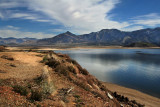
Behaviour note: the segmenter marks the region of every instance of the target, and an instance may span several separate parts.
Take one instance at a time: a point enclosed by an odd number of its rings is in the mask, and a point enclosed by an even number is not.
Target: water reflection
[[[160,50],[158,49],[97,49],[94,49],[90,50],[81,50],[63,51],[61,52],[69,54],[72,58],[76,60],[85,68],[92,74],[96,76],[99,79],[103,81],[114,83],[128,87],[132,88],[137,89],[146,93],[148,93],[154,96],[160,97],[160,84],[159,86],[160,78]]]

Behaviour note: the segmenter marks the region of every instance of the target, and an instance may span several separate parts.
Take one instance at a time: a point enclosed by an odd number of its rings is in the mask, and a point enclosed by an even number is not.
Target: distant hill
[[[66,33],[63,33],[51,38],[42,39],[37,41],[38,44],[52,44],[67,43],[75,43],[84,42],[82,41],[81,41],[79,36],[76,35],[71,33],[72,32],[67,31]]]
[[[16,38],[10,37],[8,38],[0,38],[0,44],[2,45],[9,44],[13,44],[15,45],[18,44],[16,45],[21,44],[31,44],[36,43],[37,39],[35,38]]]
[[[80,43],[87,44],[99,44],[112,45],[116,45],[129,46],[130,44],[137,43],[146,43],[153,44],[155,46],[160,46],[160,28],[157,28],[153,29],[145,29],[129,32],[122,31],[115,29],[104,29],[100,31],[96,32],[93,32],[88,34],[78,35],[72,34],[72,33],[67,31],[66,33],[60,34],[54,37],[50,38],[42,39],[37,41],[38,44],[49,44],[47,45],[54,44],[72,44],[77,43],[82,44]],[[149,46],[151,46],[150,44]]]

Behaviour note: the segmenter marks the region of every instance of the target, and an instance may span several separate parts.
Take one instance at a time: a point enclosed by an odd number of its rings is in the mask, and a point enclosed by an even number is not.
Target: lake
[[[79,50],[73,50],[57,51],[55,52],[59,52],[67,54],[72,58],[76,60],[82,67],[87,69],[92,75],[96,76],[99,80],[116,84],[130,88],[132,88],[140,91],[160,98],[160,49],[81,49]]]

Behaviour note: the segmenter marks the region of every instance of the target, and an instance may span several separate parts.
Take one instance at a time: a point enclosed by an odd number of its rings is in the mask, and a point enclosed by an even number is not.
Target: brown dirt
[[[1,79],[15,78],[16,79],[28,79],[35,78],[36,76],[41,74],[43,67],[41,63],[40,62],[42,58],[41,58],[37,56],[35,56],[39,53],[35,53],[29,52],[31,53],[23,52],[1,52],[0,55],[0,57],[4,55],[9,56],[14,58],[14,60],[12,61],[6,59],[0,58],[0,70],[4,72],[7,72],[5,73],[1,73],[0,78]],[[14,65],[15,67],[11,66]]]

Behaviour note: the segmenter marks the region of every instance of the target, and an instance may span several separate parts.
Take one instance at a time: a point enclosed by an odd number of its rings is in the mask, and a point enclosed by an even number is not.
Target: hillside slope
[[[74,60],[72,60],[69,56],[52,52],[37,53],[29,52],[0,52],[0,58],[1,62],[0,71],[0,106],[58,106],[68,107],[77,106],[91,106],[106,107],[110,106],[115,107],[120,107],[120,104],[131,106],[136,106],[141,105],[136,102],[128,100],[129,99],[125,97],[118,101],[114,96],[113,92],[109,91],[101,82],[91,75]]]

